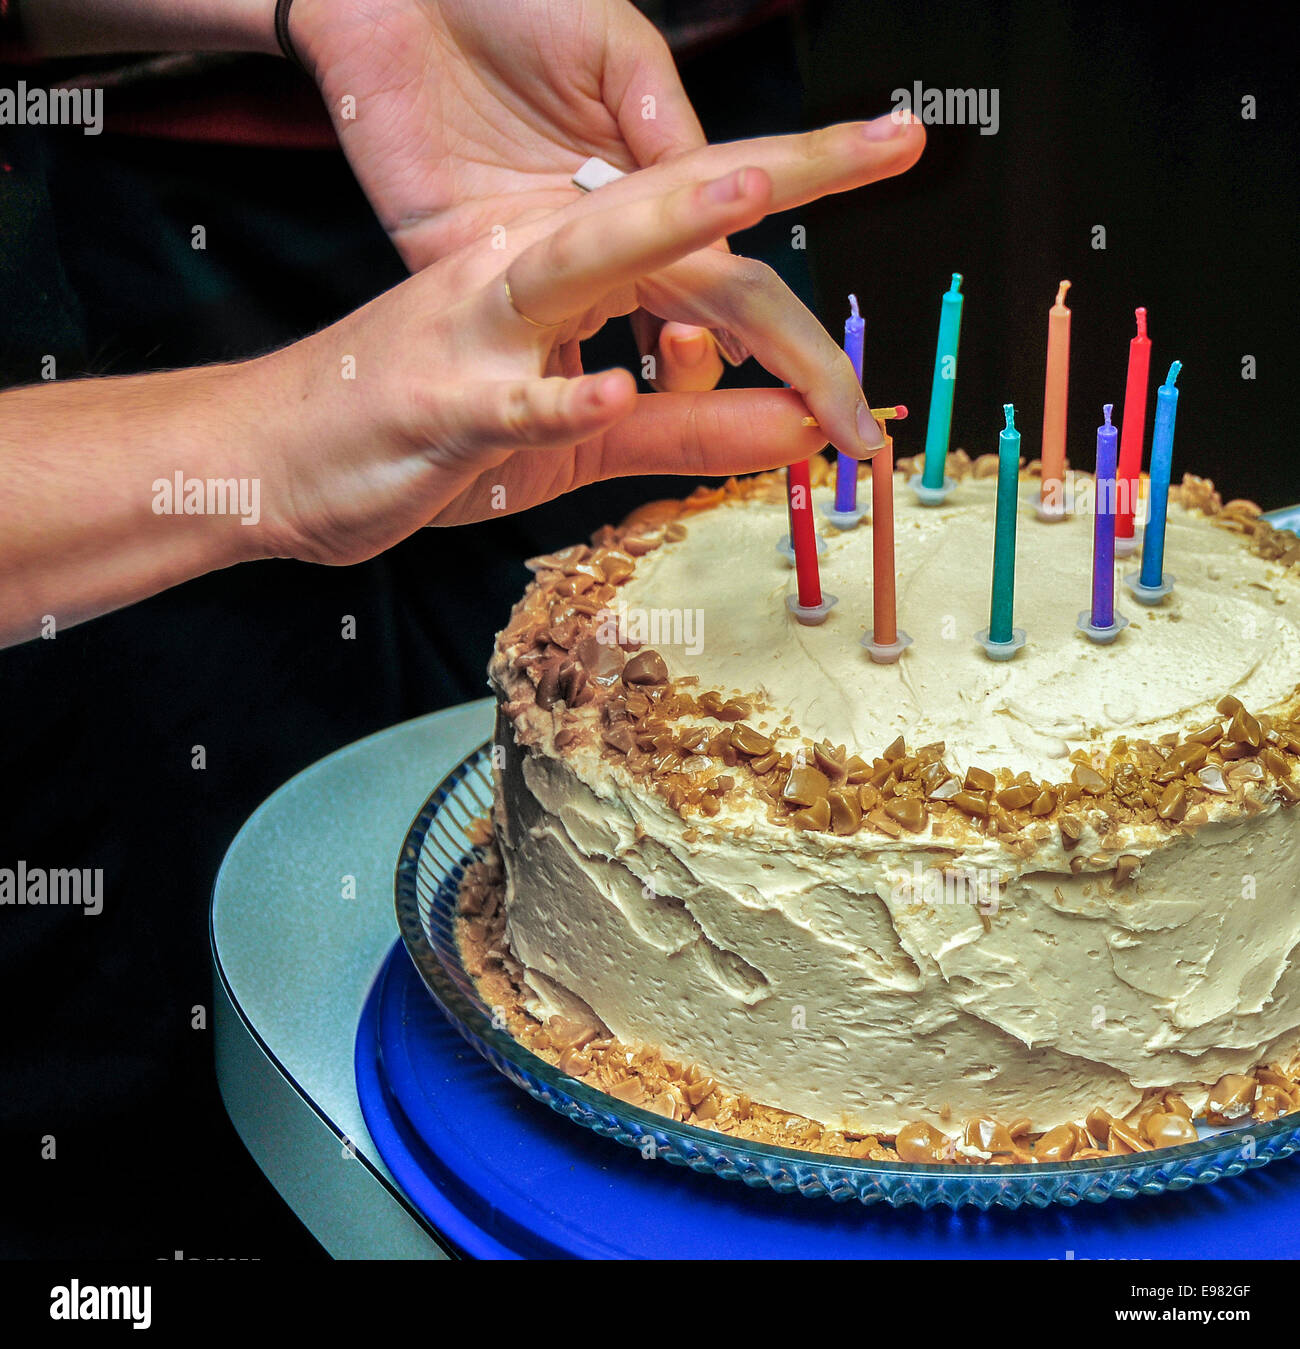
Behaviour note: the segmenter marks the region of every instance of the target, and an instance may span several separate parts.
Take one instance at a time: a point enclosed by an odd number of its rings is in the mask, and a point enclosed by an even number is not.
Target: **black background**
[[[191,1006],[210,1004],[205,905],[223,852],[252,808],[291,774],[355,737],[481,693],[492,637],[524,583],[523,556],[582,536],[643,500],[684,486],[667,480],[600,485],[523,516],[450,532],[425,531],[374,562],[346,570],[267,562],[204,578],[126,611],[0,654],[0,864],[104,867],[104,914],[8,909],[0,920],[0,1149],[6,1163],[0,1254],[250,1257],[320,1254],[250,1162],[225,1118],[212,1079],[210,1033],[190,1030]],[[906,177],[802,209],[732,242],[774,263],[836,333],[853,289],[867,318],[867,394],[917,410],[896,436],[903,455],[921,447],[940,297],[953,270],[964,273],[966,299],[953,439],[973,454],[995,449],[1003,401],[1015,401],[1031,455],[1040,425],[1046,313],[1062,276],[1075,283],[1069,447],[1085,468],[1103,401],[1120,403],[1134,306],[1150,309],[1154,386],[1174,356],[1184,360],[1175,471],[1193,470],[1270,507],[1300,500],[1300,473],[1288,434],[1297,360],[1295,19],[1264,8],[1209,19],[1161,6],[936,3],[897,9],[831,0],[694,57],[682,71],[711,139],[725,139],[886,112],[899,86],[999,88],[1000,132],[933,126],[923,161]],[[401,269],[336,154],[180,146],[66,134],[5,136],[9,172],[0,179],[0,291],[9,382],[33,380],[40,353],[58,349],[63,372],[115,373],[245,355],[311,330],[400,279]],[[634,357],[625,337],[590,344],[588,368]],[[728,377],[733,384],[772,382],[751,364]],[[208,251],[188,249],[190,225],[207,224]],[[358,640],[340,641],[341,615],[357,615]],[[55,1135],[59,1161],[39,1161],[40,1138]],[[807,251],[790,248],[791,224],[807,225]],[[206,746],[208,769],[190,769],[193,745]],[[1257,357],[1258,378],[1241,379],[1242,356]],[[1242,96],[1257,98],[1257,118],[1241,118]],[[1107,228],[1106,250],[1091,247],[1095,225]]]
[[[1249,496],[1270,509],[1300,499],[1300,466],[1290,444],[1287,408],[1296,356],[1297,218],[1298,107],[1294,92],[1295,13],[1260,5],[1208,15],[1192,7],[1102,4],[916,5],[895,23],[881,9],[868,29],[860,6],[832,6],[810,42],[807,112],[811,122],[836,120],[888,106],[892,89],[912,87],[999,88],[1000,131],[984,137],[975,128],[931,127],[925,156],[906,176],[818,206],[808,217],[824,321],[840,318],[839,295],[857,286],[867,315],[868,396],[910,403],[921,414],[900,431],[899,454],[922,449],[939,300],[953,270],[963,273],[966,294],[953,437],[973,454],[996,450],[1003,402],[1015,402],[1025,453],[1037,455],[1041,427],[1047,315],[1060,279],[1071,279],[1072,334],[1068,447],[1073,462],[1090,470],[1104,402],[1121,406],[1134,308],[1146,305],[1153,344],[1151,398],[1174,357],[1184,361],[1174,469],[1212,477],[1228,496]],[[1257,378],[1242,380],[1242,357],[1256,357]],[[1092,248],[1093,226],[1106,227],[1106,249]],[[1256,119],[1242,119],[1242,98],[1256,98]]]

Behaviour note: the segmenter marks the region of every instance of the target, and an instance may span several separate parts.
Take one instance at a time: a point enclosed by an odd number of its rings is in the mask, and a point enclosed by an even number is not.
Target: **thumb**
[[[715,339],[707,329],[682,323],[669,322],[664,324],[658,339],[659,376],[654,387],[665,392],[686,392],[711,390],[717,385],[725,369]]]
[[[700,391],[714,388],[722,376],[724,369],[716,341],[707,328],[682,323],[662,320],[642,309],[630,315],[631,324],[643,357],[642,374],[649,370],[648,382],[657,390],[663,392]],[[647,366],[646,356],[652,358]]]
[[[622,31],[606,45],[602,84],[606,105],[615,116],[620,132],[638,167],[645,167],[703,148],[708,142],[686,91],[667,43],[646,17],[627,6],[620,16]]]

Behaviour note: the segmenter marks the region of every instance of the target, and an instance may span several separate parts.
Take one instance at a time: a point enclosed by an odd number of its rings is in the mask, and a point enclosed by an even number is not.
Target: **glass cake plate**
[[[1204,1133],[1196,1142],[1147,1153],[1070,1162],[991,1166],[971,1166],[854,1160],[738,1139],[626,1104],[565,1074],[496,1027],[462,962],[455,934],[457,890],[466,866],[479,854],[470,834],[474,821],[486,815],[492,799],[490,741],[467,756],[434,790],[414,820],[403,845],[396,870],[396,909],[402,939],[421,977],[438,1006],[467,1041],[504,1076],[572,1122],[651,1157],[758,1188],[895,1206],[1004,1207],[1066,1205],[1180,1190],[1237,1175],[1300,1149],[1300,1114]]]

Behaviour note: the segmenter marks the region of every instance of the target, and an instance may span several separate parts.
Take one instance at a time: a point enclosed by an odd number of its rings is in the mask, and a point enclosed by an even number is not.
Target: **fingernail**
[[[725,360],[734,367],[742,365],[751,355],[747,346],[733,334],[724,329],[712,329],[712,334],[719,349]]]
[[[871,416],[868,406],[865,402],[859,405],[856,416],[857,426],[859,437],[869,450],[873,453],[883,448],[885,442],[884,434],[875,418]]]
[[[670,344],[674,358],[684,367],[696,367],[706,358],[712,344],[706,333],[700,332],[690,336],[672,337]]]
[[[709,182],[704,188],[705,196],[714,204],[726,204],[737,200],[743,195],[746,169],[741,169],[725,177]]]
[[[886,141],[901,135],[910,122],[910,114],[896,112],[892,112],[867,123],[864,132],[865,138],[871,141]]]

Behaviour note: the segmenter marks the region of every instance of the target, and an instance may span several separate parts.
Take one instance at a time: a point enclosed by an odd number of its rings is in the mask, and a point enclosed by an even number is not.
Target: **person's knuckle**
[[[559,436],[569,421],[569,407],[574,394],[574,384],[562,377],[556,377],[545,385],[537,402],[535,423],[539,436],[549,439]]]
[[[808,163],[816,163],[824,159],[830,147],[828,143],[831,128],[819,128],[798,136],[795,148],[800,158]]]
[[[681,470],[687,474],[704,472],[706,460],[706,438],[701,422],[701,412],[698,400],[692,400],[682,421],[680,454]]]
[[[762,303],[773,291],[781,286],[779,276],[771,266],[757,259],[736,255],[727,272],[728,288],[737,307],[744,311]]]
[[[563,226],[552,236],[547,249],[546,261],[548,269],[553,275],[570,276],[586,262],[589,251],[585,232],[576,221]]]
[[[802,136],[799,147],[800,154],[805,161],[824,168],[827,164],[839,161],[850,148],[850,141],[854,134],[852,124],[837,124],[816,129]]]
[[[777,278],[777,274],[770,265],[758,259],[741,255],[735,255],[735,260],[732,267],[737,283],[743,288],[750,291],[768,289]]]
[[[661,238],[679,235],[691,225],[695,210],[694,184],[665,194],[657,198],[654,205],[654,217],[655,233]]]
[[[535,435],[536,419],[533,401],[529,388],[523,384],[515,383],[506,387],[501,396],[501,422],[504,430],[512,438],[527,441]]]

